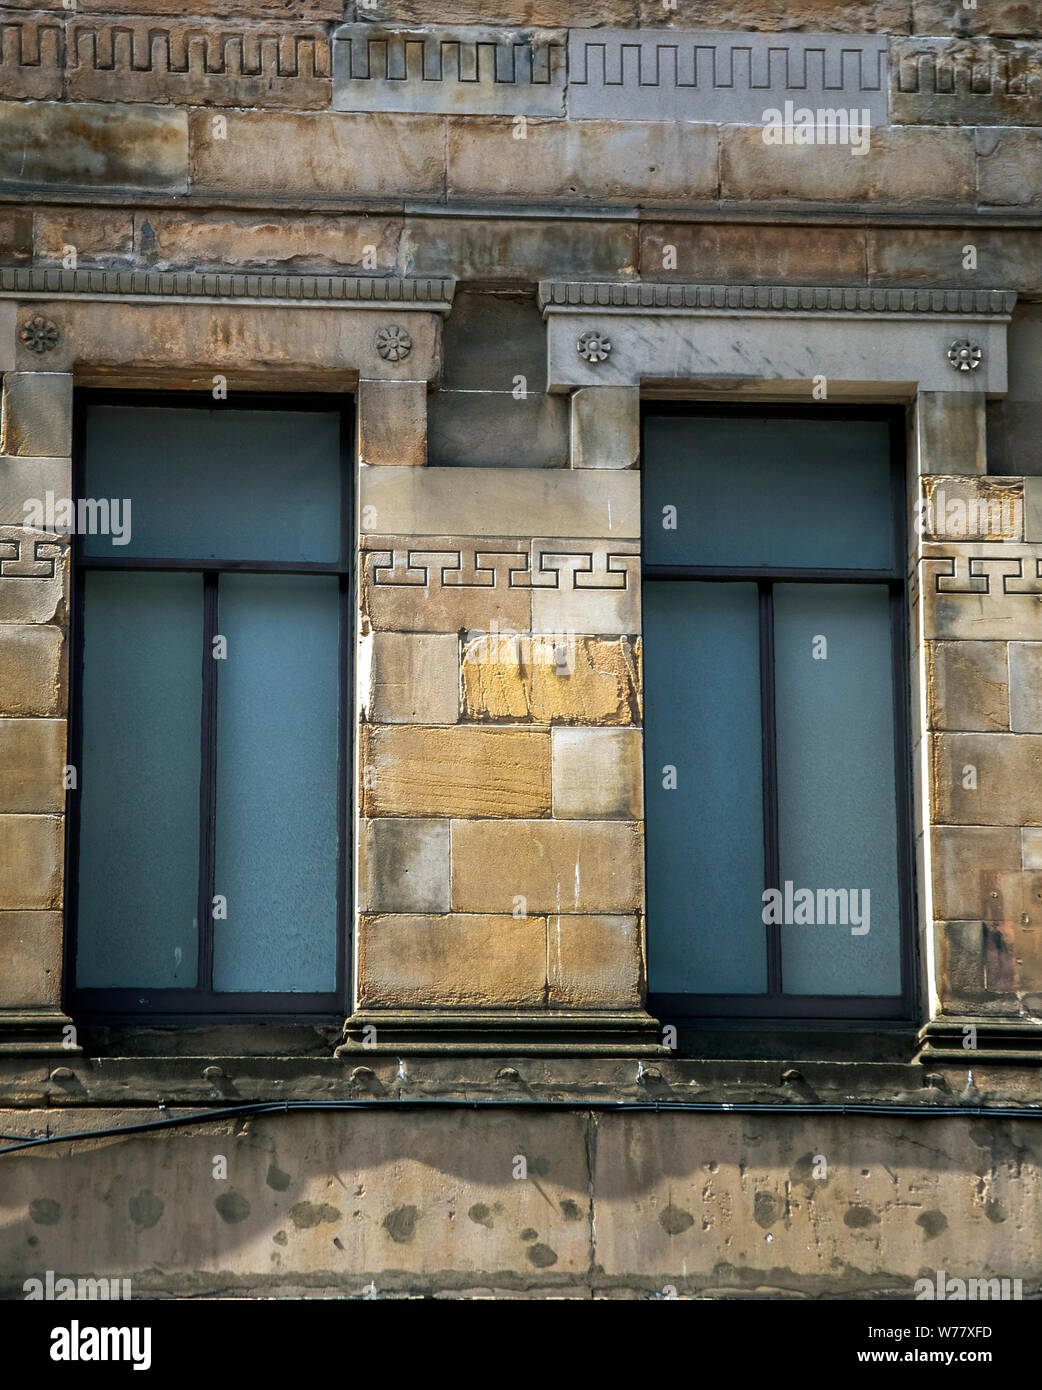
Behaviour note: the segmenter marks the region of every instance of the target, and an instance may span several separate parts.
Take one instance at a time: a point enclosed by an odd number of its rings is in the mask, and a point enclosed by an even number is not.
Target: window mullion
[[[213,913],[215,862],[217,735],[217,663],[214,657],[214,640],[218,631],[218,574],[214,570],[204,573],[204,599],[202,673],[200,812],[199,925],[198,936],[198,990],[212,994],[213,968]]]
[[[773,584],[766,579],[758,582],[759,604],[760,670],[764,857],[765,889],[780,888],[780,869],[775,684],[773,599]],[[767,977],[767,995],[774,996],[782,994],[782,953],[781,930],[777,924],[766,925]]]

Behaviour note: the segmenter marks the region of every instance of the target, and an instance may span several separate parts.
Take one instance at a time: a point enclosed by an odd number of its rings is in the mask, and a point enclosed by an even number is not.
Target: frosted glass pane
[[[218,749],[215,892],[227,898],[228,919],[214,922],[214,990],[327,992],[335,990],[337,913],[338,581],[326,576],[224,574],[220,577],[218,630],[227,640],[227,659],[218,662]]]
[[[877,421],[652,416],[645,421],[644,530],[645,559],[648,563],[711,566],[766,566],[889,569],[894,565],[888,425]]]
[[[766,989],[766,932],[762,921],[763,859],[760,695],[758,655],[758,598],[755,584],[646,582],[642,591],[646,685],[646,797],[649,987],[655,993],[759,993]],[[667,767],[676,767],[676,789],[668,790],[662,785]]]
[[[775,589],[775,648],[781,880],[814,892],[814,924],[782,925],[783,985],[786,993],[893,996],[900,993],[899,911],[893,713],[888,590],[884,586],[778,585]],[[841,899],[818,901],[818,890],[846,890],[849,918],[862,915],[865,890],[868,894],[867,933],[854,935],[841,921]]]
[[[82,706],[83,736],[79,870],[77,981],[80,987],[189,988],[197,984],[197,962],[203,581],[200,575],[90,572],[85,576]]]
[[[85,493],[90,498],[130,499],[130,542],[117,546],[105,534],[84,537],[84,552],[91,555],[337,563],[340,549],[340,416],[334,412],[177,408],[98,405],[88,409]]]

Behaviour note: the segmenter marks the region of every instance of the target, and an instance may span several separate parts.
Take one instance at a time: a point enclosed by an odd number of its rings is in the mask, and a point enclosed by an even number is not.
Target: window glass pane
[[[757,588],[751,583],[682,583],[647,581],[642,590],[646,684],[646,810],[648,846],[649,988],[654,993],[758,993],[766,988],[766,933],[762,922],[763,856],[760,695]],[[676,768],[676,789],[668,790],[662,785],[666,767]]]
[[[780,584],[775,587],[775,660],[781,880],[814,892],[814,924],[783,925],[783,984],[786,993],[893,996],[900,993],[899,914],[893,700],[888,589],[883,586]],[[817,899],[818,890],[837,890],[846,897],[849,918],[865,916],[861,925],[841,925],[843,897]]]
[[[891,569],[895,563],[890,481],[889,432],[886,422],[757,417],[740,418],[653,416],[645,421],[644,535],[646,563],[709,566]]]
[[[339,586],[334,576],[224,574],[220,577],[218,630],[227,640],[227,658],[218,662],[216,869],[214,892],[227,898],[227,920],[214,921],[214,990],[327,992],[336,989],[338,676]]]
[[[340,415],[335,412],[177,408],[97,405],[88,409],[85,495],[95,499],[130,499],[130,543],[116,545],[109,535],[84,536],[85,555],[337,563],[340,550]]]
[[[203,579],[200,575],[92,572],[85,576],[82,703],[83,729],[80,817],[77,981],[80,987],[187,988],[197,983]]]

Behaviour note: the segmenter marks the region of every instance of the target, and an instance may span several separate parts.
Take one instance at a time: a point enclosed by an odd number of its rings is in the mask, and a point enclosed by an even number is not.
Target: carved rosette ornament
[[[374,346],[381,359],[396,363],[405,359],[409,354],[413,346],[410,334],[401,326],[390,325],[379,328],[374,336]]]
[[[24,320],[20,327],[19,334],[20,340],[32,351],[38,354],[42,354],[55,348],[61,340],[61,333],[57,324],[40,314],[35,314]]]
[[[961,339],[952,343],[947,352],[948,360],[952,369],[962,372],[974,371],[980,366],[983,356],[982,347],[966,339]]]
[[[606,334],[596,331],[587,331],[580,336],[577,342],[577,351],[580,357],[593,365],[605,361],[612,351],[612,343]]]

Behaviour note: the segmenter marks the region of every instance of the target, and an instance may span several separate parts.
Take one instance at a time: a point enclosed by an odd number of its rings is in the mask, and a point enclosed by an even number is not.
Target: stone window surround
[[[197,274],[0,269],[0,371],[3,375],[2,455],[21,468],[20,479],[70,496],[73,386],[95,385],[210,391],[219,375],[233,401],[236,390],[356,392],[357,459],[364,464],[426,464],[427,389],[441,376],[441,321],[451,308],[454,278],[233,274]],[[59,1006],[0,1009],[0,1052],[66,1052],[62,1029],[71,1022]],[[61,608],[66,545],[43,542],[35,560],[22,555],[16,561],[19,573],[41,576],[49,563]]]
[[[539,303],[547,324],[548,390],[571,395],[571,466],[630,468],[639,457],[640,401],[650,398],[759,402],[811,401],[816,378],[833,402],[902,404],[909,408],[908,458],[911,692],[917,911],[920,946],[920,1008],[927,1054],[951,1056],[962,1040],[958,1024],[943,1017],[931,874],[931,790],[926,738],[925,625],[917,578],[926,547],[910,521],[926,475],[986,475],[985,401],[1007,392],[1006,334],[1017,294],[999,290],[798,288],[616,282],[545,281],[539,285]],[[1038,1046],[1032,1025],[1000,1021],[980,1057],[998,1057],[1005,1048]],[[964,365],[958,349],[968,344],[974,365]]]
[[[540,285],[540,303],[547,323],[548,389],[572,395],[572,466],[633,467],[637,455],[618,436],[638,428],[641,395],[757,401],[807,399],[815,376],[827,379],[829,400],[896,402],[910,405],[910,474],[984,474],[984,401],[1006,392],[1006,331],[1016,295],[1002,291],[801,289],[547,281]],[[364,277],[276,276],[23,270],[0,272],[0,368],[5,374],[5,405],[9,405],[9,383],[24,374],[50,375],[68,384],[68,405],[73,381],[208,388],[210,372],[230,371],[242,390],[273,386],[273,367],[283,388],[358,390],[358,461],[366,463],[426,463],[426,394],[440,375],[440,319],[451,310],[452,279],[377,280]],[[37,1037],[33,1050],[58,1050],[63,1015],[57,1010],[5,1021],[1,1033]],[[976,370],[957,371],[947,360],[949,346],[964,339],[982,346],[984,359]],[[58,342],[41,351],[20,330],[38,314],[58,326]],[[404,328],[412,340],[405,354],[383,354],[375,340],[378,327]],[[925,942],[926,1018],[937,1016],[930,934]],[[576,345],[589,332],[608,338],[610,351],[581,357]],[[6,409],[4,453],[54,456],[69,450],[10,445]],[[920,922],[930,923],[929,886],[919,872]],[[616,430],[614,445],[597,426],[600,399]],[[220,312],[239,325],[232,336],[211,331]],[[614,449],[614,459],[584,459],[586,445]],[[913,663],[913,708],[922,708],[922,680]],[[916,769],[926,805],[925,768]]]

